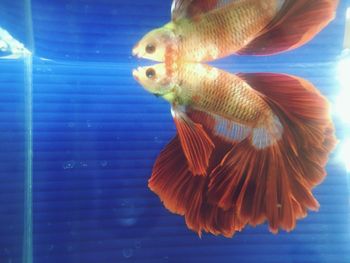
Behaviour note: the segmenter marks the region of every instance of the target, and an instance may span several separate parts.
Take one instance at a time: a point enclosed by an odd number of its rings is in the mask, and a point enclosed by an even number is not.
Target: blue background
[[[314,192],[321,205],[320,211],[300,220],[294,232],[275,235],[269,233],[266,225],[247,229],[230,239],[205,234],[201,239],[187,228],[182,217],[169,213],[154,194],[146,187],[156,156],[174,134],[175,130],[167,103],[148,94],[132,79],[131,70],[137,66],[150,63],[130,57],[132,46],[148,31],[165,23],[170,19],[170,1],[148,0],[123,1],[119,0],[34,0],[30,2],[17,0],[0,0],[0,26],[28,47],[34,54],[32,67],[33,109],[33,244],[35,263],[49,263],[184,262],[327,262],[350,263],[350,232],[349,177],[334,153],[327,168],[329,176]],[[4,60],[0,60],[0,263],[20,262],[22,257],[23,203],[25,155],[24,148],[26,87],[24,62],[20,60]],[[350,5],[349,1],[341,0],[336,20],[307,45],[295,51],[271,57],[230,57],[212,64],[233,72],[280,72],[298,75],[311,81],[333,102],[339,90],[336,67],[342,50],[346,7]],[[346,128],[335,116],[338,138],[344,138],[348,132]]]

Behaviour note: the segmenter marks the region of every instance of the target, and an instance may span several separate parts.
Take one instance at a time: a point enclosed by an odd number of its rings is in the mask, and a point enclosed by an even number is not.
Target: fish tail
[[[333,125],[330,117],[328,101],[314,88],[312,84],[302,79],[287,75],[261,73],[263,74],[241,74],[240,77],[261,94],[271,108],[283,128],[282,137],[273,144],[261,149],[257,148],[253,141],[248,139],[234,145],[221,162],[211,173],[207,196],[210,203],[218,206],[225,210],[235,208],[237,214],[242,222],[256,225],[268,221],[270,231],[277,232],[280,228],[289,231],[295,227],[296,219],[305,217],[308,210],[317,210],[319,206],[311,191],[318,184],[323,180],[326,174],[324,167],[328,159],[328,155],[332,151],[336,144]]]
[[[284,4],[276,17],[258,34],[256,38],[252,40],[249,44],[236,53],[244,55],[270,55],[298,48],[311,40],[315,36],[334,19],[337,6],[338,6],[338,0],[283,0]]]

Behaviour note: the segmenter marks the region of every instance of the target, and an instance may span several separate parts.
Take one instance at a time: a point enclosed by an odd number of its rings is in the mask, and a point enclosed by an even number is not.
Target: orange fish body
[[[195,64],[185,63],[180,65],[176,72],[176,77],[178,82],[182,83],[182,88],[175,89],[176,96],[171,103],[178,103],[193,107],[197,109],[224,117],[241,124],[245,124],[251,127],[257,126],[261,122],[266,120],[272,114],[267,104],[255,90],[251,88],[248,84],[237,76],[212,67],[201,64]]]

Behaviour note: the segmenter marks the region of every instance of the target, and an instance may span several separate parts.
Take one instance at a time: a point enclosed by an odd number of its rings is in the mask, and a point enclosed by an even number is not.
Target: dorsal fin
[[[243,0],[173,0],[171,12],[172,12],[172,18],[173,20],[177,20],[181,18],[192,18],[196,16],[216,9],[224,7],[233,3],[238,2],[245,1]]]
[[[338,0],[286,0],[279,13],[261,32],[255,39],[237,53],[241,55],[270,55],[298,48],[308,42],[326,26],[334,18],[336,9],[338,4]]]

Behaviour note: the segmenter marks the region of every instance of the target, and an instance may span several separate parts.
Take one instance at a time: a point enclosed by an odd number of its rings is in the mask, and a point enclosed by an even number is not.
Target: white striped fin
[[[259,149],[263,149],[272,145],[276,143],[282,136],[283,131],[283,127],[280,121],[277,116],[273,116],[272,120],[263,124],[267,126],[260,126],[255,128],[242,124],[233,121],[222,117],[217,115],[211,114],[215,120],[214,134],[228,141],[233,142],[239,142],[251,136],[251,141],[252,145]]]
[[[217,115],[213,115],[216,122],[214,129],[214,133],[218,136],[229,141],[231,141],[238,142],[243,140],[248,137],[251,133],[252,129],[246,125],[240,124],[231,120],[226,119]]]
[[[252,139],[252,143],[255,147],[259,149],[263,149],[272,145],[278,141],[282,136],[283,131],[283,127],[280,121],[277,116],[274,116],[272,122],[268,123],[266,127],[262,126],[263,127],[258,127],[253,129]]]
[[[277,10],[280,11],[284,5],[286,1],[287,0],[278,0],[277,3]]]

